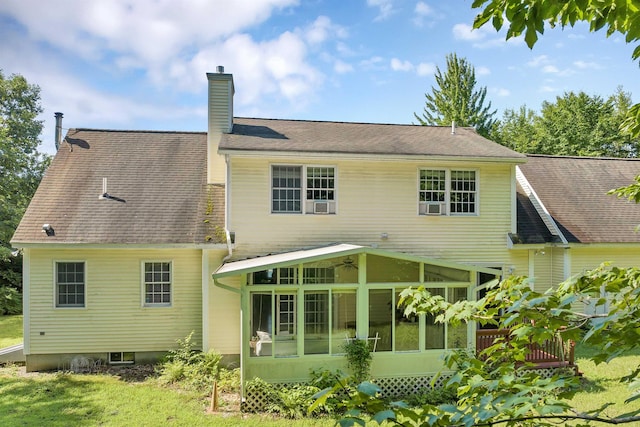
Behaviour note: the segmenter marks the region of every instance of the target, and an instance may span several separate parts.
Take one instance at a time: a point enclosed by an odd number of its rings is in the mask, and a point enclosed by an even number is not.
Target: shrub
[[[205,353],[193,349],[192,339],[193,331],[183,340],[177,339],[178,347],[167,354],[166,359],[160,366],[160,381],[166,383],[170,384],[179,382],[188,388],[204,392],[210,393],[213,385],[214,380],[218,379],[220,374],[220,363],[222,356],[213,350]]]
[[[453,387],[441,387],[437,388],[434,388],[412,396],[407,399],[407,403],[411,406],[418,407],[426,405],[432,405],[436,406],[442,404],[446,404],[455,403],[457,400],[457,390]]]
[[[22,295],[14,288],[7,286],[2,286],[0,289],[0,315],[13,315],[22,313]]]
[[[360,383],[369,379],[370,373],[370,367],[372,359],[372,355],[370,349],[369,344],[367,340],[353,339],[344,345],[345,355],[349,368],[352,372],[353,378],[355,383]]]

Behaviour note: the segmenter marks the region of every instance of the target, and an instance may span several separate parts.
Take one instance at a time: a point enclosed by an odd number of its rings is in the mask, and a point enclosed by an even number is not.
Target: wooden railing
[[[525,360],[536,365],[536,367],[575,367],[574,352],[574,341],[563,341],[559,336],[541,343],[532,343],[528,345],[528,352]],[[491,329],[487,330],[476,330],[476,352],[479,353],[494,344],[496,339],[502,338],[507,341],[510,339],[510,330],[506,329]]]

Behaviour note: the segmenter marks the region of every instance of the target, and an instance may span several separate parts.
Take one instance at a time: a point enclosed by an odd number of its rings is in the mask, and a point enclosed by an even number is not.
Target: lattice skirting
[[[438,375],[434,382],[434,375],[429,376],[395,377],[376,378],[371,381],[380,387],[382,397],[393,399],[402,398],[421,393],[434,389],[441,388],[451,376],[447,375]],[[260,390],[252,390],[250,389],[245,391],[245,397],[242,403],[242,411],[247,412],[263,412],[269,404],[268,397]],[[274,389],[290,388],[301,383],[271,383]]]

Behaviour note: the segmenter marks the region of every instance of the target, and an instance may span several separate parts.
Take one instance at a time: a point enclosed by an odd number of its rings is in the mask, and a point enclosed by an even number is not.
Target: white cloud
[[[556,66],[552,65],[544,65],[541,69],[542,72],[545,73],[559,73],[559,69]]]
[[[454,39],[467,42],[471,42],[473,47],[481,49],[513,45],[518,45],[523,43],[523,37],[517,37],[506,40],[501,36],[490,26],[485,26],[475,29],[470,25],[463,23],[459,23],[452,26],[452,31]]]
[[[383,68],[384,60],[381,56],[375,56],[361,61],[360,64],[363,69],[368,70],[377,69],[381,69]]]
[[[507,97],[511,95],[511,93],[508,89],[504,88],[490,88],[489,91],[492,94],[499,97]]]
[[[391,16],[395,11],[393,5],[393,0],[367,0],[367,5],[370,7],[378,8],[378,14],[374,20],[374,22],[377,22],[385,20]]]
[[[325,16],[320,16],[310,25],[304,30],[304,38],[312,45],[320,44],[331,38],[337,37],[338,38],[344,38],[348,36],[346,29],[338,25],[333,24],[329,18]]]
[[[429,5],[422,1],[419,1],[416,5],[414,9],[414,18],[413,20],[414,24],[420,27],[424,25],[424,19],[432,15],[433,15],[433,9]]]
[[[412,71],[414,68],[413,64],[407,60],[403,61],[399,59],[395,58],[393,58],[390,63],[391,69],[395,71],[404,71],[402,72]]]
[[[423,76],[432,75],[435,73],[436,69],[436,65],[432,63],[419,63],[417,67],[417,73],[419,76]]]
[[[589,62],[585,61],[579,60],[573,62],[573,65],[580,69],[588,69],[599,70],[604,68],[603,66],[595,62]]]
[[[334,71],[338,73],[339,74],[343,74],[355,71],[352,65],[347,63],[340,60],[336,60],[334,64]]]
[[[476,74],[480,76],[487,75],[491,74],[491,70],[487,67],[481,66],[477,67],[475,67],[475,70]]]
[[[540,55],[535,57],[531,60],[527,62],[527,65],[531,67],[539,67],[549,63],[550,61],[547,55]]]

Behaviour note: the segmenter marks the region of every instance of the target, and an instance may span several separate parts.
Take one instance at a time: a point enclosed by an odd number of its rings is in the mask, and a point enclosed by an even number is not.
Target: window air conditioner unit
[[[445,215],[445,204],[440,202],[428,202],[425,206],[425,215]]]
[[[315,201],[313,205],[313,210],[314,214],[328,214],[329,212],[329,202],[327,201]]]

